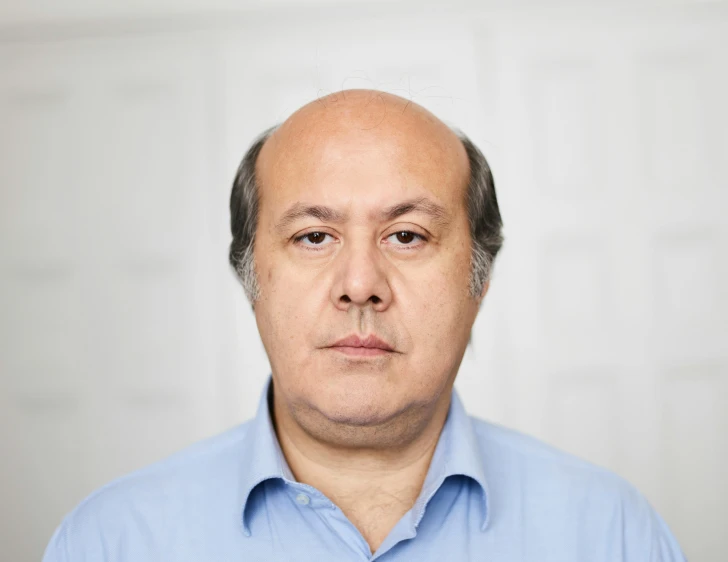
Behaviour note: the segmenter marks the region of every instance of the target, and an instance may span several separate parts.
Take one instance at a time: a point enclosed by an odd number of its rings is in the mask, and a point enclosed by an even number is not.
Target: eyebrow
[[[425,197],[421,197],[396,204],[383,210],[380,216],[382,220],[386,221],[393,220],[408,213],[417,212],[428,216],[440,225],[446,225],[449,221],[449,216],[447,210],[439,204]]]
[[[289,208],[283,215],[274,228],[280,231],[286,229],[289,225],[302,218],[309,217],[315,218],[323,222],[336,223],[343,223],[347,218],[346,214],[328,207],[319,205],[308,205],[298,202]]]
[[[409,213],[421,213],[428,216],[441,226],[448,225],[449,217],[447,210],[439,204],[425,197],[415,198],[387,207],[377,214],[381,221],[390,221]],[[275,230],[282,231],[300,218],[312,217],[324,222],[339,224],[344,222],[349,218],[346,213],[321,205],[309,205],[298,202],[291,206],[282,216],[275,226]]]

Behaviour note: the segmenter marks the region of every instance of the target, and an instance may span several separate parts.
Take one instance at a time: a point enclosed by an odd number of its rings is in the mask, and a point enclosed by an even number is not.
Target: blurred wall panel
[[[504,421],[597,463],[610,467],[636,484],[667,519],[691,560],[722,560],[727,543],[715,525],[728,519],[728,487],[715,471],[728,461],[728,328],[725,256],[728,252],[728,227],[723,216],[728,199],[722,165],[726,152],[728,40],[726,20],[675,19],[658,23],[611,16],[600,21],[572,20],[544,23],[539,18],[515,18],[500,27],[483,22],[483,34],[493,30],[496,36],[482,48],[499,52],[497,71],[490,71],[498,94],[504,162],[499,174],[506,218],[506,258],[497,266],[495,283],[504,284],[504,325],[511,348],[500,375],[510,382],[501,398],[509,404]]]
[[[2,486],[3,498],[1,542],[9,548],[8,560],[37,560],[60,516],[96,487],[114,477],[164,456],[220,427],[216,362],[217,298],[210,261],[218,257],[224,265],[224,250],[214,255],[207,226],[207,186],[210,182],[209,104],[202,79],[205,69],[199,53],[178,40],[101,40],[7,48],[2,54],[0,77],[1,213],[0,264],[0,351]]]

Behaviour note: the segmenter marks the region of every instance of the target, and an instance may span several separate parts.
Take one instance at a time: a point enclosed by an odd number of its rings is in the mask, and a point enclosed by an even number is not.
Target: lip
[[[336,342],[329,347],[338,352],[353,356],[380,356],[395,351],[390,345],[375,335],[371,334],[365,337],[355,335],[350,335]]]

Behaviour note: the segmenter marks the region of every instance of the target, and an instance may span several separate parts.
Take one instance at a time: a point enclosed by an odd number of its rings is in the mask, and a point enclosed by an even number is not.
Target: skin
[[[471,241],[466,206],[466,189],[469,173],[468,157],[458,137],[431,113],[409,100],[374,90],[349,90],[321,98],[299,109],[266,141],[257,161],[260,203],[254,253],[261,294],[254,308],[257,325],[272,368],[274,424],[281,447],[296,479],[317,488],[341,508],[375,552],[397,521],[413,506],[421,488],[450,405],[450,395],[486,285],[477,300],[468,291]],[[364,337],[374,333],[394,349],[374,356],[349,355],[331,345],[352,334]],[[383,216],[382,211],[413,200],[439,210],[436,216],[416,207],[397,217]],[[327,207],[335,213],[305,214],[283,220],[294,205]]]

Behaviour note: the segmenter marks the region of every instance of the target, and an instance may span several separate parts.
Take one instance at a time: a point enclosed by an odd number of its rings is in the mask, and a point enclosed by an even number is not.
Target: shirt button
[[[306,494],[300,493],[296,496],[296,500],[298,504],[303,505],[308,505],[310,502],[310,498]]]

